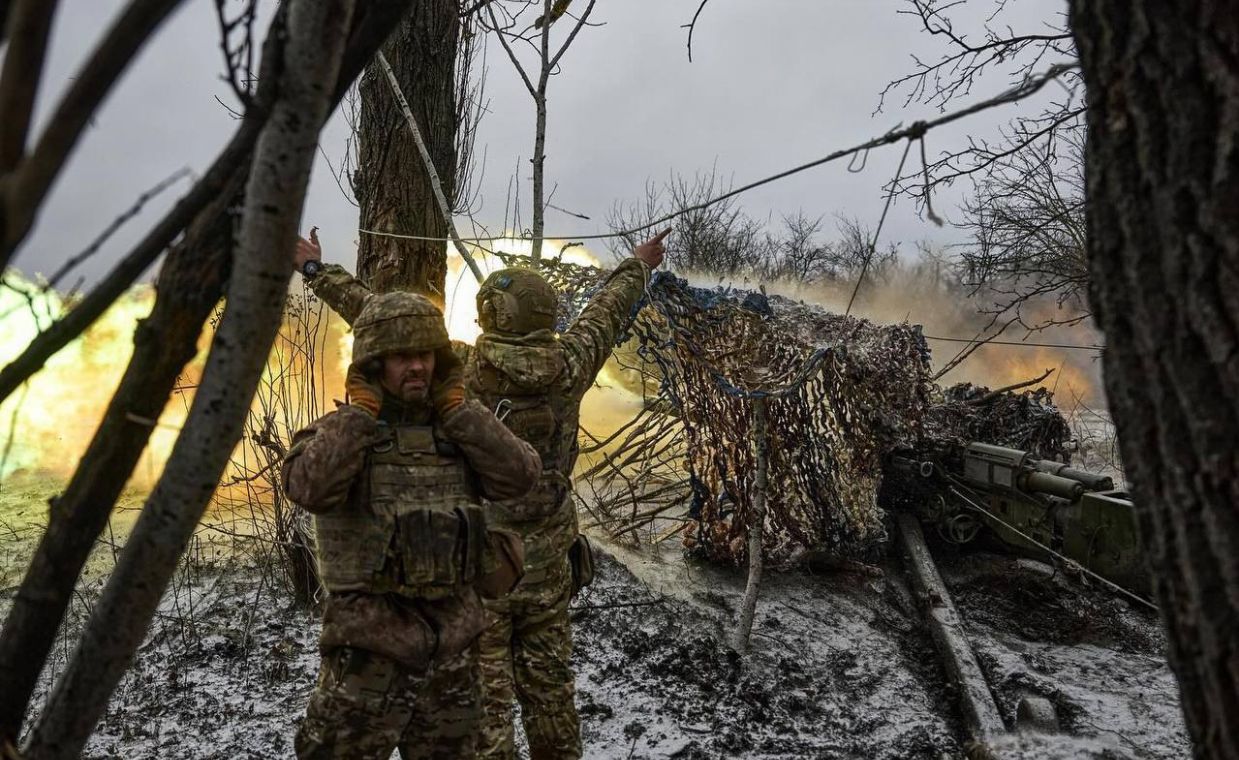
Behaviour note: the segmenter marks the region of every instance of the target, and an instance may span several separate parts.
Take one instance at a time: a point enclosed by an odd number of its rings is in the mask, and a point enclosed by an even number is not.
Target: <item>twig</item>
[[[694,205],[687,206],[632,228],[603,234],[582,234],[544,235],[545,238],[558,239],[587,240],[610,239],[634,235],[662,225],[681,216],[708,208],[728,199],[765,185],[778,181],[810,169],[878,147],[893,144],[905,139],[914,139],[931,130],[1001,105],[1017,102],[1038,92],[1048,83],[1076,68],[1076,64],[1060,64],[1051,67],[1044,73],[998,95],[927,122],[919,122],[907,128],[896,128],[885,134],[849,148],[838,150],[820,158],[785,170],[747,184]],[[359,233],[400,239],[451,242],[450,238],[410,235],[386,231],[359,229]],[[510,234],[484,237],[460,238],[466,242],[483,242],[506,239]]]
[[[699,17],[709,0],[702,0],[695,12],[689,24],[685,25],[688,29],[687,42],[687,56],[690,63],[692,62],[692,40],[695,27]]]
[[[74,268],[96,253],[109,238],[126,222],[138,214],[146,203],[183,177],[190,176],[191,170],[187,167],[183,167],[140,195],[132,206],[111,222],[105,230],[85,249],[65,262],[50,278],[44,288],[45,291],[52,289]]]
[[[965,342],[969,344],[962,349],[930,379],[935,382],[960,364],[970,356],[982,346],[994,341],[997,336],[1001,334],[1015,322],[1018,318],[1013,318],[1008,321],[992,335],[982,340],[977,340],[986,329],[993,324],[993,320],[972,339],[967,341],[960,339],[942,339],[952,342]]]
[[[1043,374],[1038,377],[1006,386],[992,391],[977,399],[969,402],[970,404],[978,406],[983,405],[991,401],[1005,393],[1040,383],[1052,373],[1054,372],[1054,368],[1047,368]]]

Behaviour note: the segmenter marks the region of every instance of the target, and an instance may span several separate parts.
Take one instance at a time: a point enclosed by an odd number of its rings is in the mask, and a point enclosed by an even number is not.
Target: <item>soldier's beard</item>
[[[398,388],[393,388],[386,382],[382,383],[384,390],[391,396],[405,404],[412,405],[424,404],[428,401],[430,390],[430,380],[427,378],[404,376]]]
[[[428,381],[420,379],[414,380],[407,379],[402,382],[399,393],[395,394],[406,404],[421,404],[426,402],[429,398],[430,386]]]

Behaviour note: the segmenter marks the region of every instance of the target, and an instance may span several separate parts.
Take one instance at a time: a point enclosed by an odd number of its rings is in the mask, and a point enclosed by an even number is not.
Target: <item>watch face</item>
[[[310,260],[305,262],[302,268],[302,273],[308,277],[312,277],[316,275],[321,268],[321,263],[315,260]]]

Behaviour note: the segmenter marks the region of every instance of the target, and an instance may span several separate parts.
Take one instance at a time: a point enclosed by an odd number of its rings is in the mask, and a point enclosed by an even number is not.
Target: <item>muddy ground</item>
[[[587,758],[934,758],[962,756],[958,709],[895,561],[871,571],[767,574],[749,653],[741,657],[726,647],[743,583],[740,572],[686,564],[674,548],[653,557],[610,546],[612,555],[601,559],[598,581],[576,601],[578,696]],[[1008,720],[1023,694],[1044,695],[1058,708],[1063,735],[1016,737],[1000,756],[1038,758],[1175,758],[1189,756],[1173,680],[1161,654],[1164,644],[1154,618],[1104,594],[1083,589],[1037,564],[992,557],[944,555],[943,567]],[[93,758],[261,758],[290,756],[291,739],[315,674],[317,623],[314,613],[293,607],[273,583],[251,569],[209,564],[184,573],[169,595],[133,670],[124,679],[85,756]],[[61,668],[69,648],[58,647],[55,666]],[[98,588],[98,580],[86,583],[84,601]],[[12,588],[0,595],[0,610],[6,609]],[[71,625],[79,625],[86,608],[78,608]]]

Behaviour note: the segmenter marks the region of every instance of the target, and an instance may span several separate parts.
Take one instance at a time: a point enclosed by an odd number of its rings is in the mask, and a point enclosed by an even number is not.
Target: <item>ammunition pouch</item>
[[[486,537],[485,517],[480,507],[473,505],[461,505],[450,511],[417,510],[400,515],[396,520],[402,584],[409,586],[455,585],[470,583],[483,574]]]
[[[595,566],[592,546],[584,534],[578,534],[569,549],[568,556],[572,577],[572,589],[571,596],[575,597],[582,589],[592,584],[595,574]]]
[[[477,503],[470,470],[457,448],[437,439],[431,427],[396,426],[371,447],[361,488],[347,507],[315,517],[320,574],[328,591],[352,590],[422,596],[433,587],[443,588],[472,583],[484,573],[488,548],[485,513]]]
[[[491,530],[484,539],[489,555],[485,570],[473,581],[473,586],[482,598],[492,600],[502,598],[511,592],[520,582],[524,575],[524,545],[519,535],[511,531]]]

